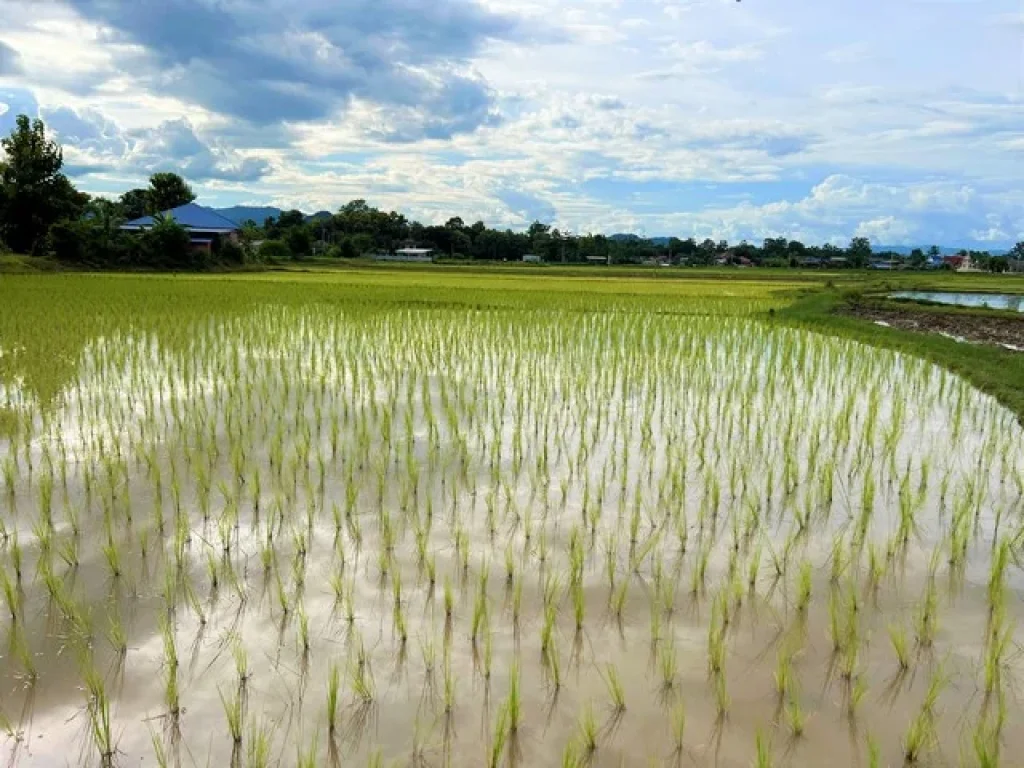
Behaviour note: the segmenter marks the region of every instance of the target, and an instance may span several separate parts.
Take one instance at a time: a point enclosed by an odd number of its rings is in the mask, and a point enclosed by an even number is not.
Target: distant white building
[[[534,254],[525,254],[522,259],[523,262],[528,263],[541,263],[542,259],[540,255]]]
[[[415,262],[428,263],[433,261],[433,249],[425,248],[404,248],[396,250],[394,253],[379,253],[375,254],[374,259],[379,261],[402,262]]]

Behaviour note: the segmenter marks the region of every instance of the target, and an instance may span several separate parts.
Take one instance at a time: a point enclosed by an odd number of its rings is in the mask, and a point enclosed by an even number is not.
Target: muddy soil
[[[1024,317],[999,317],[953,313],[938,313],[893,306],[864,306],[845,308],[844,313],[877,323],[882,323],[905,330],[946,335],[971,343],[993,345],[1019,352],[1024,352]]]

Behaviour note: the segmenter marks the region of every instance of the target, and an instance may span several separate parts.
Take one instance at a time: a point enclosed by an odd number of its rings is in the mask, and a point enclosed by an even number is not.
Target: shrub
[[[292,252],[286,243],[280,240],[266,240],[261,243],[258,250],[258,256],[261,261],[268,262],[274,262],[290,260],[292,257]]]
[[[236,241],[229,239],[225,239],[221,245],[219,257],[222,263],[237,265],[244,264],[248,260],[245,250]]]
[[[208,266],[208,254],[201,250],[192,248],[190,236],[184,228],[172,219],[158,216],[151,228],[143,233],[139,240],[140,252],[143,264],[154,267],[164,267],[172,269],[193,269]]]
[[[285,240],[289,249],[294,257],[299,258],[305,257],[311,255],[312,251],[312,239],[308,230],[304,227],[295,227],[288,231]]]
[[[140,246],[135,240],[109,223],[86,219],[59,221],[51,227],[48,234],[48,250],[54,258],[63,263],[84,266],[111,266],[129,263],[135,260]]]

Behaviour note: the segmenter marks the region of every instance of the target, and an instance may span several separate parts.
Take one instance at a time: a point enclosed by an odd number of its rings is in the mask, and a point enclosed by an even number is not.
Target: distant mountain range
[[[213,209],[219,214],[240,225],[246,221],[251,220],[258,224],[262,225],[267,218],[278,218],[282,212],[280,208],[266,206],[262,207],[244,206],[233,206],[225,208],[217,208]]]

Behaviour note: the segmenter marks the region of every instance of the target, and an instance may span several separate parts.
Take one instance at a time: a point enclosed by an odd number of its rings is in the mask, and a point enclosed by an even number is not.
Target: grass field
[[[490,766],[1011,764],[1024,750],[1020,674],[1024,467],[1020,354],[872,325],[836,311],[855,293],[907,287],[1007,290],[1009,278],[728,271],[314,267],[301,270],[215,275],[0,275],[0,725],[12,765],[415,765]]]

